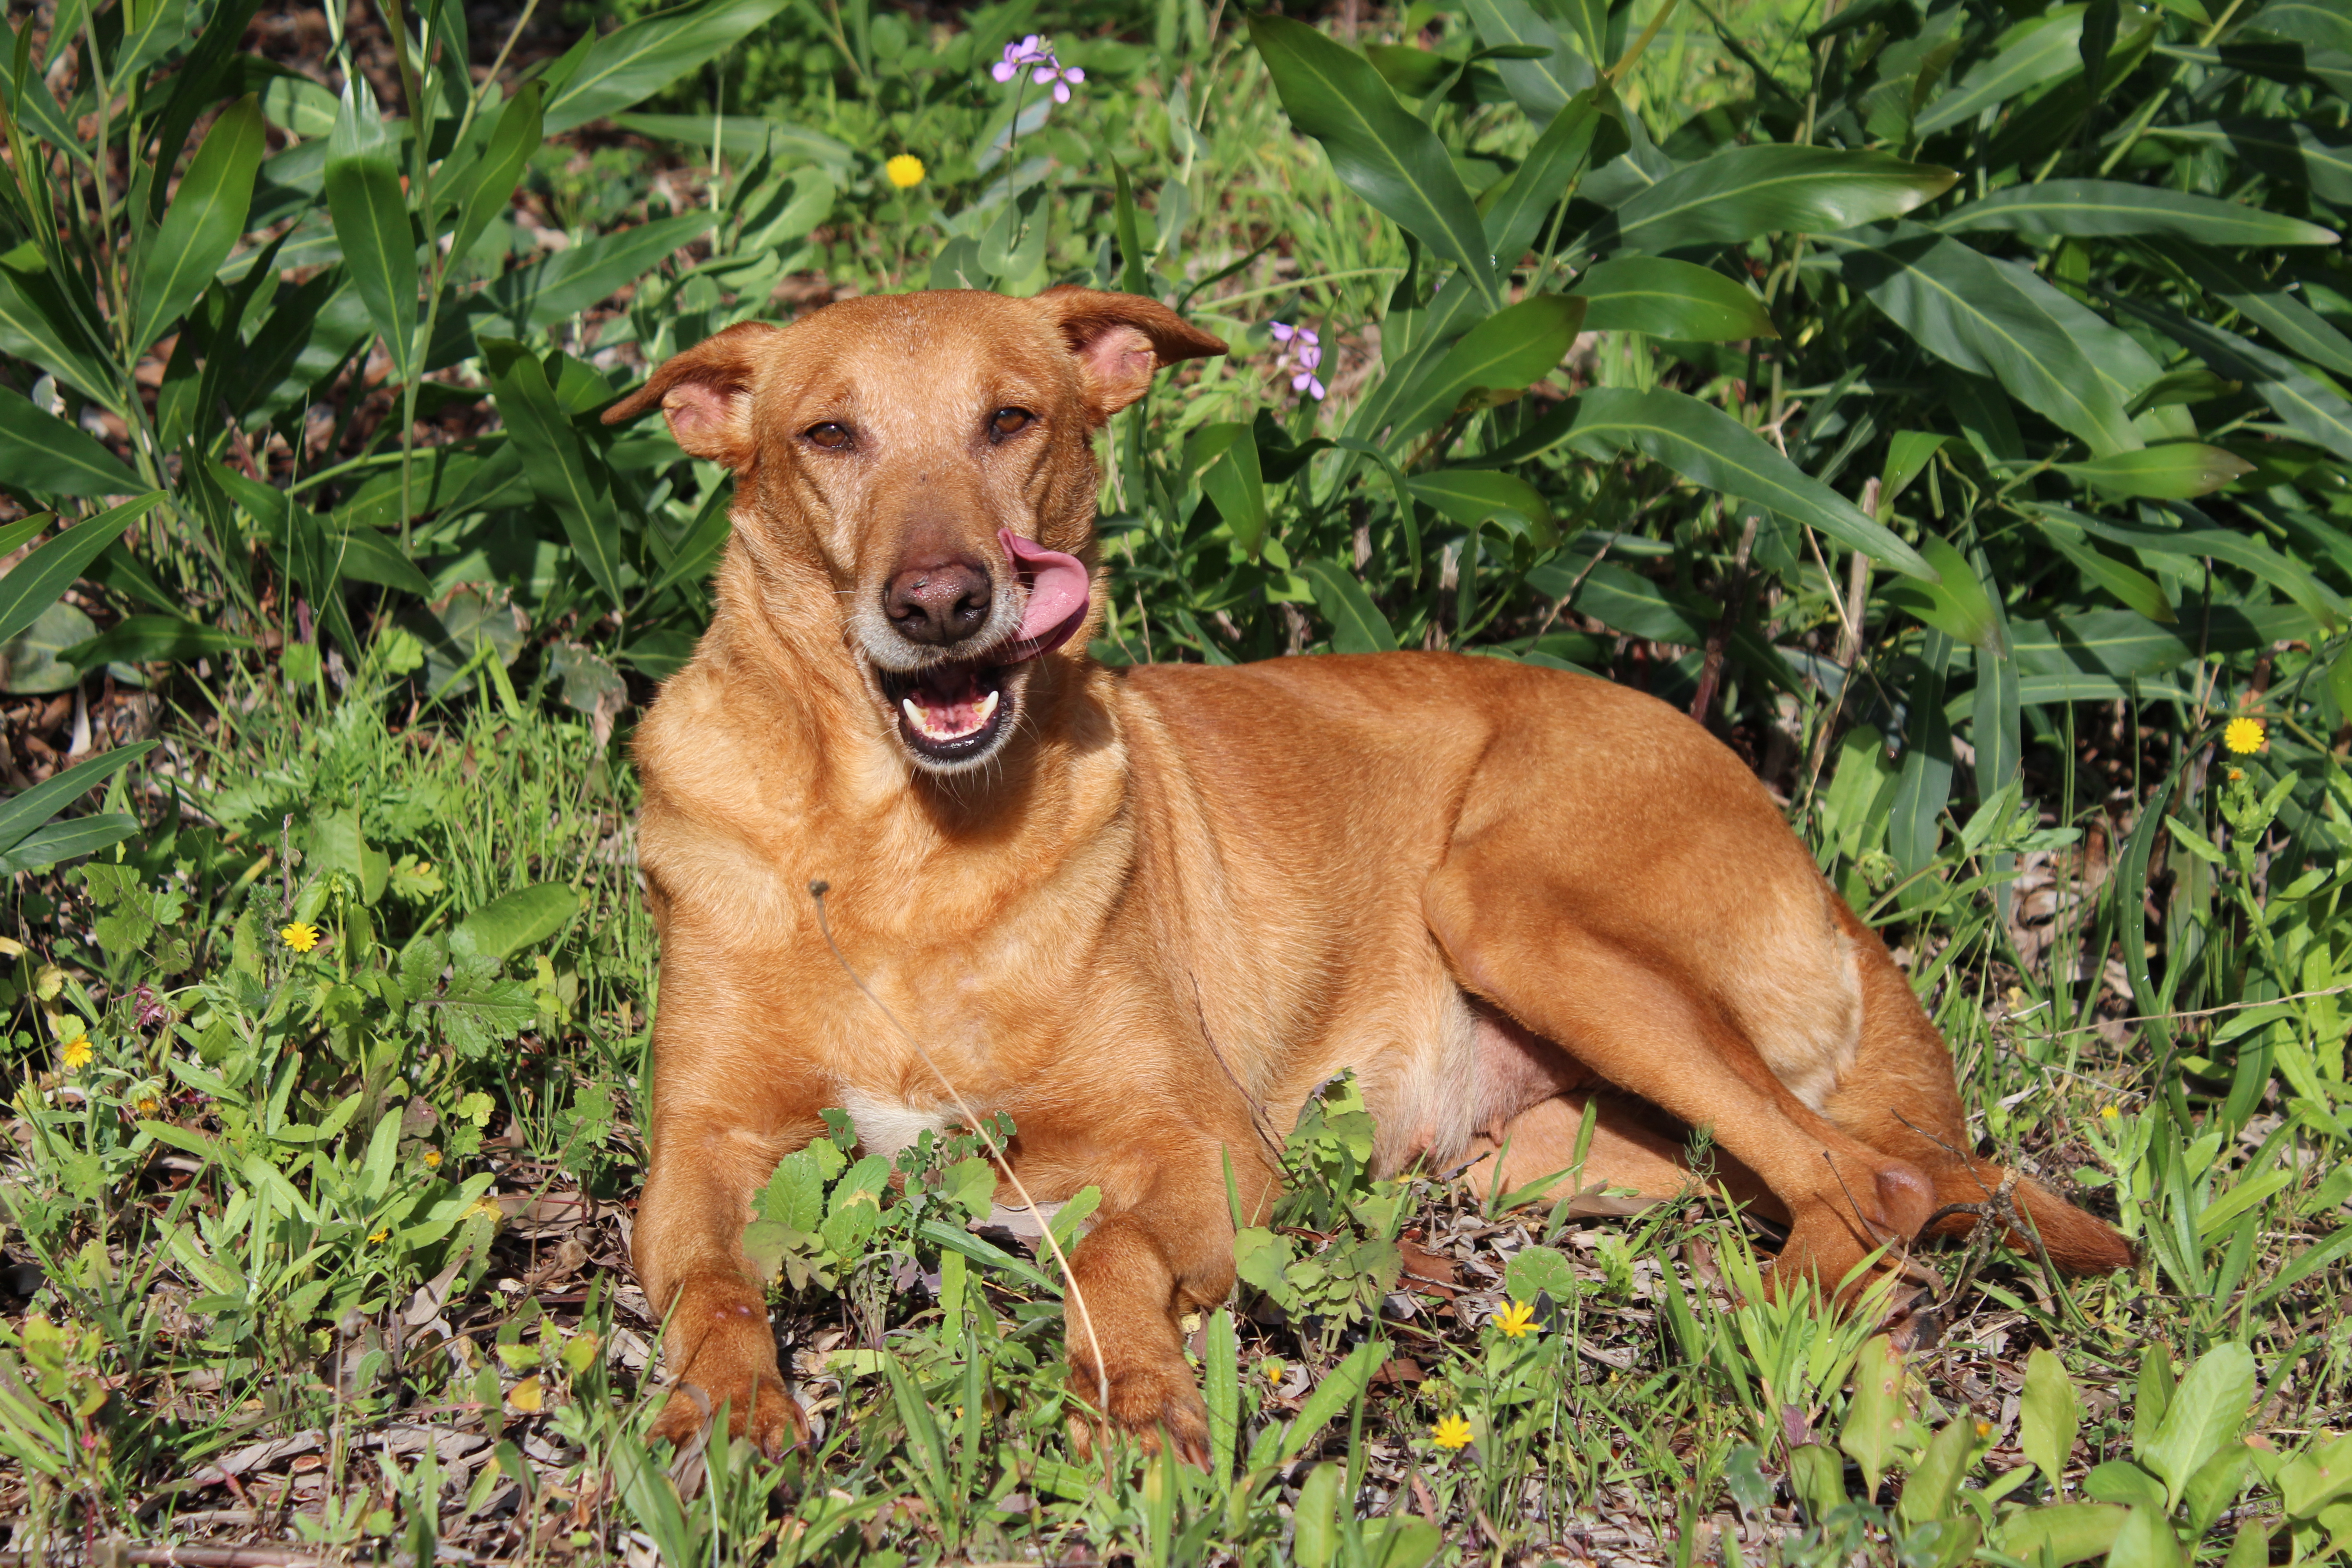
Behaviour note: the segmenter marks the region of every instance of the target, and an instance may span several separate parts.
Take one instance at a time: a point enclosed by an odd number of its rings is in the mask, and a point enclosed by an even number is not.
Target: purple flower
[[[1321,353],[1318,335],[1311,329],[1276,321],[1271,325],[1271,336],[1285,347],[1276,359],[1276,370],[1284,369],[1295,356],[1299,370],[1290,378],[1294,392],[1309,395],[1318,401],[1325,399],[1327,389],[1316,373],[1319,366]]]
[[[1033,85],[1053,84],[1053,97],[1057,103],[1067,103],[1070,99],[1070,87],[1085,81],[1083,68],[1062,67],[1047,37],[1029,34],[1017,44],[1006,44],[1002,58],[992,67],[992,75],[998,83],[1012,83],[1024,68],[1031,70]]]

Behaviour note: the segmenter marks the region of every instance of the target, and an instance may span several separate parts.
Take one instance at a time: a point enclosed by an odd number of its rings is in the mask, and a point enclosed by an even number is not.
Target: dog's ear
[[[1155,371],[1183,360],[1225,353],[1227,344],[1188,323],[1169,308],[1147,297],[1063,285],[1037,296],[1037,303],[1049,311],[1079,364],[1092,421],[1098,425],[1144,395]]]
[[[640,388],[606,410],[602,418],[608,425],[633,419],[658,403],[678,444],[688,453],[740,469],[750,464],[754,448],[751,423],[751,394],[761,359],[782,330],[765,323],[743,321],[666,361]]]

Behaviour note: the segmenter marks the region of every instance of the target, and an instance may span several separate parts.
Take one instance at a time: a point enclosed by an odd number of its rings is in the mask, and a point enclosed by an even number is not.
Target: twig
[[[807,889],[814,903],[820,932],[828,948],[854,985],[879,1012],[931,1071],[1032,1215],[1043,1219],[1043,1213],[982,1118],[973,1111],[918,1037],[875,993],[849,962],[831,934],[824,900],[830,889],[828,881],[816,879]],[[1098,1401],[1107,1417],[1109,1413],[1107,1365],[1088,1308],[1067,1257],[1048,1224],[1040,1224],[1043,1239],[1062,1271],[1070,1300],[1077,1305],[1079,1320],[1094,1356]]]

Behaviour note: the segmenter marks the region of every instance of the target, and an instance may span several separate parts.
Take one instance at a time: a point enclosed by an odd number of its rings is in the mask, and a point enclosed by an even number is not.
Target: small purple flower
[[[1321,353],[1318,335],[1311,329],[1276,321],[1271,328],[1271,336],[1285,347],[1276,359],[1276,370],[1284,369],[1295,355],[1299,370],[1290,378],[1294,392],[1311,395],[1319,402],[1326,397],[1327,388],[1315,373],[1319,367]]]
[[[1057,103],[1067,103],[1070,99],[1070,87],[1085,80],[1083,68],[1062,67],[1047,37],[1029,34],[1017,44],[1006,44],[1002,58],[992,67],[992,75],[998,83],[1012,83],[1024,68],[1031,69],[1033,85],[1053,84],[1053,97]]]

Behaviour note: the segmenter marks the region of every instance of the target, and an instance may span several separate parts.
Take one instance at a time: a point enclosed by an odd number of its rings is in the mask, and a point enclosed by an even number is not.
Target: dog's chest
[[[923,1132],[943,1133],[954,1119],[934,1108],[894,1097],[846,1087],[840,1093],[842,1107],[851,1117],[861,1147],[869,1154],[891,1157],[918,1142]]]

